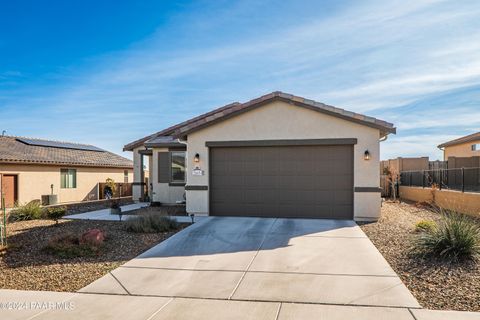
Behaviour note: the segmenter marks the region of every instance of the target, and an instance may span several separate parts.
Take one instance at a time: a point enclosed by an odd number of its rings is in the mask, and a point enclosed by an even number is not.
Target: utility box
[[[41,201],[42,205],[46,206],[47,205],[53,205],[58,203],[58,197],[59,196],[51,194],[53,195],[42,195],[41,197]]]

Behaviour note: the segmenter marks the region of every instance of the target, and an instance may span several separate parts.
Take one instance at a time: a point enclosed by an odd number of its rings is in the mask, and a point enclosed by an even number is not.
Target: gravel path
[[[471,261],[455,264],[451,264],[439,261],[433,261],[417,257],[410,254],[411,240],[415,236],[414,224],[422,219],[433,220],[439,220],[439,215],[424,208],[419,208],[412,204],[385,202],[383,206],[381,219],[376,223],[362,224],[361,227],[392,267],[399,275],[405,284],[423,307],[431,309],[474,311],[480,311],[480,264]]]
[[[0,288],[25,290],[76,291],[97,279],[153,246],[173,235],[175,232],[148,234],[142,234],[130,233],[123,230],[123,224],[118,222],[100,221],[68,220],[61,221],[57,227],[51,220],[33,220],[11,223],[7,225],[9,249],[0,252]],[[47,253],[42,250],[51,238],[69,231],[79,235],[92,228],[98,228],[106,233],[106,239],[99,255],[94,257],[87,257],[68,259],[63,259]]]

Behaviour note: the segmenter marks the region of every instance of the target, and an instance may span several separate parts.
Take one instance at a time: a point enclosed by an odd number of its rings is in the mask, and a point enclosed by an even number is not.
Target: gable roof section
[[[89,145],[38,139],[9,136],[0,136],[0,163],[31,164],[41,164],[82,166],[95,167],[126,168],[133,168],[133,162],[128,159],[96,147]]]
[[[363,125],[379,129],[382,135],[386,135],[390,133],[396,133],[396,129],[391,123],[371,117],[359,114],[311,100],[277,91],[243,103],[233,103],[204,114],[146,137],[128,144],[124,148],[124,150],[132,150],[150,140],[160,136],[170,136],[174,138],[185,138],[188,134],[247,111],[251,110],[277,100],[292,104],[297,106],[307,108],[325,114]]]
[[[438,145],[438,148],[442,148],[456,145],[469,142],[478,141],[480,140],[480,132],[478,132],[472,134],[455,139]]]

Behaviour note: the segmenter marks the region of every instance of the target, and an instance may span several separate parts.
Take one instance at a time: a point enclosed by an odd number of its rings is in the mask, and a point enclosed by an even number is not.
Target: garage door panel
[[[325,190],[329,190],[333,187],[332,186],[334,180],[333,177],[329,176],[316,176],[317,179],[315,180],[314,185],[316,189],[317,190],[321,190],[321,191]]]
[[[315,208],[315,214],[320,217],[329,219],[333,219],[337,218],[335,210],[335,208],[330,205],[324,204],[326,205],[317,205]]]
[[[262,190],[262,193],[263,203],[265,203],[270,206],[275,206],[277,203],[278,199],[278,195],[275,189],[266,189],[266,190]]]
[[[315,191],[313,190],[299,190],[295,192],[296,194],[296,200],[301,203],[306,203],[311,204],[315,202]]]
[[[308,176],[303,176],[297,179],[295,187],[296,187],[303,190],[315,190],[316,188],[318,177],[312,176],[314,175],[310,175]]]
[[[278,207],[276,211],[276,216],[281,217],[296,217],[296,216],[300,217],[300,212],[302,212],[299,205],[297,205],[294,203],[288,203],[290,204],[285,204]]]
[[[278,184],[278,177],[274,175],[261,175],[259,178],[258,188],[261,189],[267,189],[276,188],[276,187]]]
[[[342,205],[339,205],[335,206],[335,216],[339,218],[340,219],[351,219],[351,206],[347,205],[341,206]]]
[[[215,203],[226,203],[226,204],[230,203],[234,204],[235,203],[243,203],[244,199],[243,192],[232,192],[232,190],[237,191],[233,189],[215,189],[211,191],[216,194]]]
[[[285,161],[286,162],[283,162],[279,163],[278,168],[278,172],[285,175],[295,175],[297,171],[297,166]]]
[[[244,192],[245,200],[246,198],[246,203],[251,204],[260,204],[264,201],[263,198],[262,193],[260,192],[256,189],[251,189],[253,190],[246,189]]]
[[[295,172],[297,175],[308,176],[312,174],[313,168],[315,168],[316,164],[314,161],[301,161],[301,162],[294,164],[292,164],[292,167],[295,168]]]
[[[353,181],[350,176],[341,175],[341,176],[336,177],[333,179],[332,180],[333,187],[336,189],[346,190],[350,190],[352,188],[353,182]]]
[[[251,187],[258,188],[260,181],[261,177],[258,175],[246,175],[244,178],[244,182],[246,187]]]
[[[312,168],[312,174],[317,175],[326,175],[330,176],[332,174],[333,168],[333,162],[332,164],[331,160],[324,160],[322,161],[317,161],[313,167]]]
[[[245,162],[244,165],[243,171],[245,175],[258,175],[261,173],[261,169],[258,165],[258,163],[251,161],[247,161],[249,162]]]
[[[338,190],[334,193],[334,197],[333,200],[335,204],[342,205],[349,205],[353,204],[353,198],[351,195],[351,191],[349,190],[344,191],[340,190]]]
[[[211,148],[211,159],[210,214],[215,215],[230,215],[272,217],[310,217],[352,219],[353,212],[353,146],[306,146]]]
[[[332,165],[331,168],[332,169],[334,173],[341,174],[347,174],[349,175],[353,173],[353,167],[354,166],[350,165],[350,162],[345,160],[334,160]]]

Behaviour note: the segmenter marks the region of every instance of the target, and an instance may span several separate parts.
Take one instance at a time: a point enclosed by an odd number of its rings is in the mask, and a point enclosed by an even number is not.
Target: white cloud
[[[103,138],[111,140],[117,150],[128,140],[170,124],[234,100],[244,100],[272,90],[283,90],[356,111],[368,111],[379,107],[387,109],[414,101],[426,95],[480,83],[479,28],[480,6],[477,1],[396,1],[383,1],[353,2],[332,16],[316,19],[315,10],[305,11],[303,16],[286,16],[282,24],[274,28],[260,29],[254,34],[237,32],[235,37],[221,37],[222,29],[238,13],[223,10],[207,22],[186,20],[180,15],[171,23],[180,25],[184,36],[188,38],[189,29],[202,28],[218,32],[219,40],[210,40],[207,46],[198,46],[202,39],[194,39],[195,45],[184,44],[180,50],[176,45],[178,41],[165,42],[165,29],[159,29],[156,34],[124,51],[107,55],[79,73],[71,73],[53,88],[45,88],[43,95],[23,93],[10,99],[0,91],[10,113],[20,105],[30,105],[32,112],[22,118],[45,114],[45,109],[59,118],[67,116],[66,125],[80,127],[94,139],[100,129],[112,132],[121,127],[124,140],[117,142],[118,136],[109,138],[102,132]],[[397,122],[400,138],[403,130],[451,125],[452,121],[461,125],[476,126],[476,117],[456,114],[445,117],[433,113],[426,118],[420,109],[385,120]],[[426,140],[397,140],[393,138],[384,144],[390,153],[412,152],[427,144]],[[100,120],[107,117],[112,120],[102,128]],[[242,10],[241,5],[236,5],[235,10]]]

